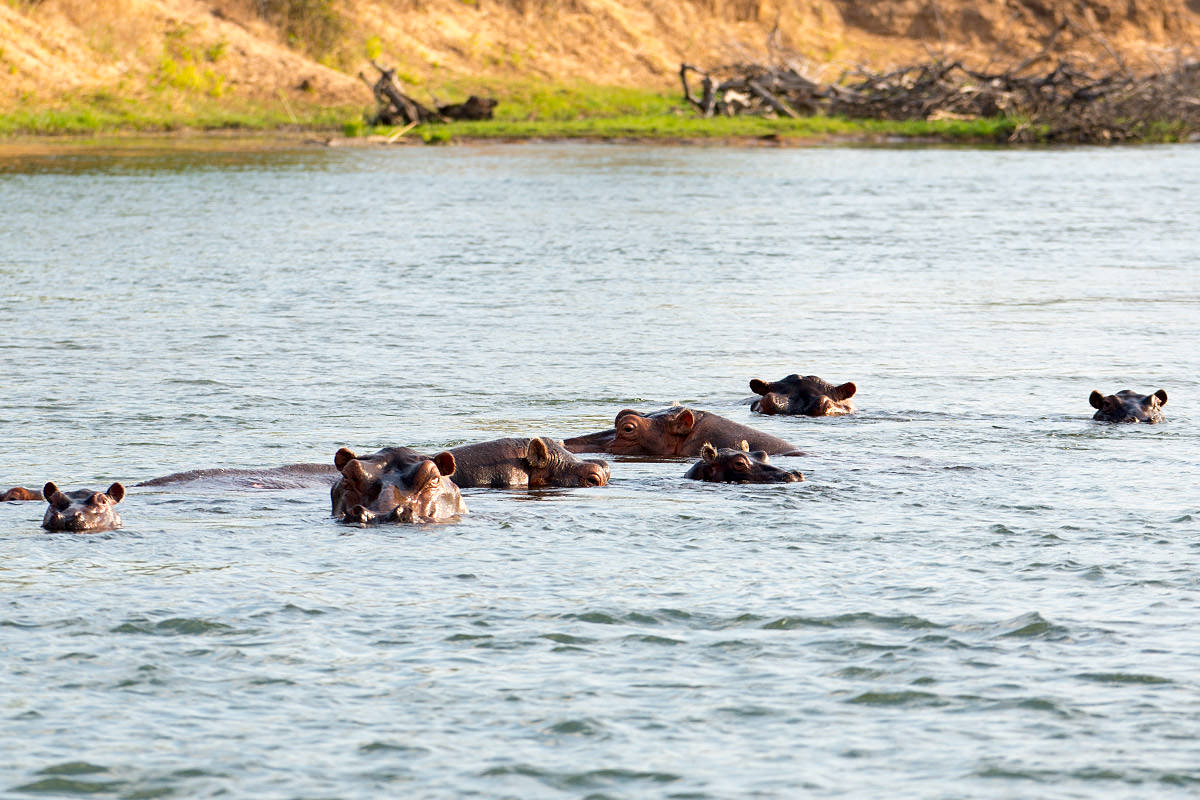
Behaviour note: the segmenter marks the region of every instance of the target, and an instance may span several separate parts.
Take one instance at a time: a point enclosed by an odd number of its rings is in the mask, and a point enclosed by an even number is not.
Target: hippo
[[[444,451],[431,457],[406,447],[388,447],[370,455],[359,457],[347,448],[338,449],[333,461],[341,476],[331,489],[332,515],[343,522],[362,525],[384,522],[432,522],[449,520],[465,512],[466,507],[458,487],[449,477],[455,473],[456,464],[454,455]]]
[[[335,466],[329,464],[298,463],[269,468],[249,469],[214,468],[184,471],[136,483],[135,487],[153,487],[192,483],[214,484],[249,489],[279,490],[327,486],[335,482],[340,476]]]
[[[532,438],[506,438],[452,448],[448,452],[454,456],[455,466],[453,480],[461,488],[487,487],[492,488],[597,487],[608,484],[610,472],[607,462],[597,459],[581,460],[569,451],[559,442],[549,438],[536,437]]]
[[[17,501],[39,501],[44,499],[42,493],[19,486],[10,489],[0,494],[0,502]]]
[[[702,460],[691,467],[683,477],[702,481],[740,483],[787,483],[804,481],[803,475],[798,471],[787,470],[769,463],[768,453],[761,451],[750,452],[748,443],[743,440],[738,448],[716,448],[706,441],[702,446],[700,455]]]
[[[761,396],[752,403],[751,411],[766,414],[802,415],[815,417],[844,415],[854,412],[854,404],[850,399],[856,392],[856,385],[850,381],[837,387],[816,376],[801,376],[792,373],[781,380],[769,383],[756,378],[750,381],[750,389]]]
[[[754,450],[762,450],[772,454],[805,455],[793,445],[783,440],[708,412],[678,406],[646,414],[626,408],[617,414],[613,429],[563,440],[564,447],[572,453],[599,452],[623,455],[636,455],[656,457],[697,457],[706,441],[717,448],[737,448],[744,439]]]
[[[1113,395],[1106,396],[1095,390],[1090,395],[1089,402],[1097,410],[1093,416],[1093,420],[1117,423],[1143,422],[1150,423],[1162,422],[1164,418],[1161,407],[1167,403],[1167,393],[1160,389],[1150,395],[1141,395],[1131,390],[1122,390]]]
[[[47,482],[41,492],[49,504],[41,526],[50,531],[90,532],[111,530],[120,527],[123,522],[113,507],[125,497],[125,490],[121,482],[114,483],[104,492],[96,492],[86,489],[63,493],[53,482]]]

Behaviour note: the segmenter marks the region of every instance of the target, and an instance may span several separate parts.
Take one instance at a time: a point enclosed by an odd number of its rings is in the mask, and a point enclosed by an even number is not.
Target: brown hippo
[[[448,450],[455,460],[454,481],[460,488],[488,487],[493,488],[596,487],[607,485],[610,475],[609,466],[604,460],[580,460],[559,442],[549,438],[506,438],[457,447]]]
[[[1093,391],[1089,398],[1090,404],[1097,409],[1092,418],[1097,421],[1126,423],[1139,422],[1156,423],[1165,420],[1161,407],[1167,403],[1167,393],[1160,389],[1151,395],[1141,395],[1131,390],[1122,390],[1113,395],[1104,396],[1098,391]]]
[[[63,493],[53,482],[47,482],[43,489],[43,495],[49,504],[41,526],[50,531],[62,531],[85,532],[110,530],[120,527],[122,522],[114,507],[126,495],[122,483],[114,483],[104,492],[94,492],[86,489]]]
[[[14,487],[0,494],[0,502],[15,501],[39,501],[44,499],[42,493],[22,487]]]
[[[850,381],[837,387],[816,376],[802,376],[791,374],[778,381],[768,383],[759,379],[751,379],[750,389],[760,396],[751,406],[752,411],[767,414],[803,415],[816,417],[845,415],[854,412],[854,404],[850,399],[856,392],[856,385]]]
[[[752,448],[774,454],[803,455],[795,446],[783,440],[708,412],[682,407],[674,407],[646,414],[629,409],[622,410],[616,417],[614,429],[567,439],[563,443],[566,449],[574,453],[592,452],[659,457],[681,457],[698,456],[704,443],[711,443],[715,448],[738,447],[744,439]]]
[[[344,523],[365,524],[384,522],[426,522],[445,521],[465,512],[466,508],[458,487],[450,478],[456,469],[455,456],[444,451],[432,457],[421,454],[407,447],[390,447],[360,458],[347,448],[338,449],[333,462],[342,476],[331,488],[332,514]]]
[[[702,460],[691,467],[684,477],[691,479],[713,482],[752,483],[780,483],[805,481],[800,471],[790,471],[769,463],[768,453],[762,451],[750,452],[748,443],[743,440],[738,448],[717,448],[707,442],[702,446],[700,455]]]

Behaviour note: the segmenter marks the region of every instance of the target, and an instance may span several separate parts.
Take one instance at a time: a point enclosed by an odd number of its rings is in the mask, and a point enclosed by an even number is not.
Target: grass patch
[[[745,139],[878,141],[929,140],[966,143],[1003,143],[1019,128],[1019,120],[1005,119],[917,121],[852,120],[841,118],[768,119],[757,117],[699,119],[675,92],[575,84],[551,84],[528,81],[492,82],[480,80],[443,83],[435,99],[441,103],[463,101],[470,93],[498,98],[496,120],[421,125],[407,136],[433,144],[475,139],[633,139],[700,140]],[[192,79],[190,72],[161,73],[147,96],[133,97],[121,90],[80,93],[51,102],[29,98],[13,111],[0,114],[0,136],[51,134],[97,135],[110,133],[232,129],[249,131],[304,130],[338,133],[351,138],[372,133],[390,135],[395,128],[370,129],[362,122],[371,109],[351,106],[322,107],[292,96],[286,105],[280,100],[250,101],[212,91],[202,70]],[[202,55],[192,64],[212,63]],[[177,50],[165,57],[187,57]]]
[[[292,102],[289,109],[278,102],[252,101],[233,102],[227,97],[221,102],[211,95],[179,91],[160,91],[147,98],[118,97],[106,92],[96,92],[64,98],[54,103],[30,105],[0,114],[0,136],[33,135],[90,135],[125,132],[157,133],[181,130],[248,130],[261,131],[299,128],[308,130],[341,131],[348,120],[361,118],[361,109],[356,107],[321,107]]]

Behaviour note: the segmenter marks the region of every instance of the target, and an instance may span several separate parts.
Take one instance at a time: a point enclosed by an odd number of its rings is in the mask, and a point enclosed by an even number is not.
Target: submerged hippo
[[[592,452],[659,457],[681,457],[698,456],[706,441],[717,448],[736,448],[745,440],[751,448],[774,454],[804,455],[795,446],[783,440],[708,412],[682,407],[675,407],[646,414],[629,409],[618,412],[613,429],[563,440],[565,448],[574,453]]]
[[[578,458],[560,443],[550,438],[506,438],[457,447],[450,450],[455,462],[454,481],[460,488],[488,487],[495,488],[597,487],[607,485],[610,475],[609,465],[603,460],[583,460]]]
[[[49,505],[41,526],[50,531],[69,531],[78,532],[105,531],[120,527],[122,522],[114,507],[126,495],[122,483],[114,483],[104,492],[96,492],[86,489],[63,493],[53,482],[47,482],[42,492]]]
[[[333,462],[342,476],[331,488],[332,514],[341,521],[354,524],[368,524],[386,522],[431,522],[448,520],[466,512],[466,507],[458,487],[450,478],[456,467],[455,456],[444,451],[432,457],[421,454],[407,447],[390,447],[360,458],[347,448],[338,449]]]
[[[22,487],[14,487],[0,494],[0,502],[15,501],[39,501],[44,499],[42,493]]]
[[[1141,395],[1131,390],[1122,390],[1113,395],[1104,396],[1098,391],[1093,391],[1089,398],[1090,404],[1097,409],[1092,418],[1097,421],[1126,423],[1139,422],[1156,423],[1165,420],[1161,409],[1167,402],[1167,393],[1160,389],[1149,395]]]
[[[791,374],[778,381],[768,383],[759,379],[751,379],[749,388],[761,397],[751,404],[751,411],[767,414],[804,415],[813,417],[845,415],[854,412],[854,404],[850,399],[856,392],[856,385],[851,382],[836,386],[816,376],[802,376]]]
[[[137,483],[135,487],[155,487],[190,483],[213,484],[238,488],[276,490],[328,486],[339,478],[338,470],[330,464],[298,463],[271,468],[249,469],[216,468],[193,470],[167,475]]]
[[[738,448],[717,448],[707,442],[702,446],[700,455],[702,460],[691,467],[684,477],[701,481],[743,483],[773,483],[800,482],[805,479],[800,472],[787,470],[770,463],[767,453],[762,451],[750,452],[748,443],[743,440]]]

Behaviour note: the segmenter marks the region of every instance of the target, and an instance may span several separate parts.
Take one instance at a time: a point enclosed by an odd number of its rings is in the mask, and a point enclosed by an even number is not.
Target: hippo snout
[[[752,410],[761,413],[770,415],[777,414],[786,414],[789,407],[789,399],[785,396],[774,392],[761,396],[752,406]]]

